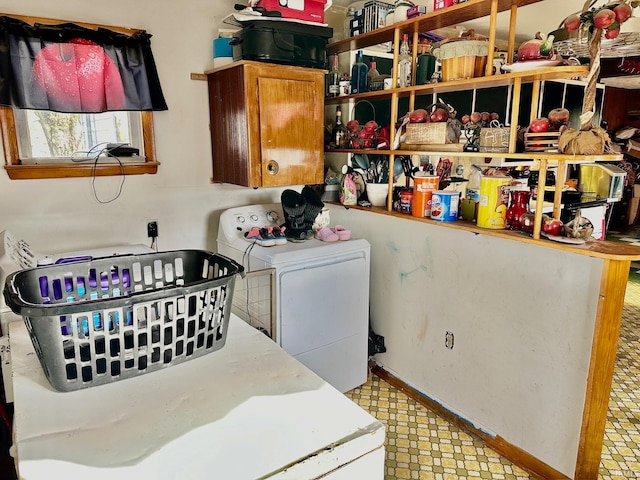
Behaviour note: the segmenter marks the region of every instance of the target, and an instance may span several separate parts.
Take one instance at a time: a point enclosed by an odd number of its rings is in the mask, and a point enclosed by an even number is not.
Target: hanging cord
[[[99,204],[107,204],[112,202],[119,198],[122,192],[126,177],[123,164],[119,158],[119,157],[110,154],[111,149],[107,148],[108,142],[102,142],[93,146],[87,151],[82,151],[74,152],[71,158],[72,162],[79,163],[89,161],[93,161],[92,176],[92,189],[94,197]],[[108,157],[115,158],[120,167],[121,175],[121,181],[116,194],[112,199],[105,200],[100,199],[97,193],[95,182],[96,182],[97,164],[101,155],[106,153]],[[81,157],[75,157],[80,154],[85,155]]]
[[[247,316],[248,322],[252,327],[256,328],[253,321],[254,320],[251,315],[249,305],[249,290],[250,292],[249,284],[250,278],[247,276],[245,279],[246,286],[245,291],[245,312]],[[250,255],[256,243],[255,241],[249,244],[245,250],[243,254],[242,260],[242,264],[245,268],[247,272],[250,272]]]

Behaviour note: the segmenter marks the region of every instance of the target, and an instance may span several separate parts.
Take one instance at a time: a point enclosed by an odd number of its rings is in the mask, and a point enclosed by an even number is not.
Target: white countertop
[[[272,341],[232,315],[225,347],[205,356],[147,375],[68,393],[55,392],[45,378],[23,322],[12,322],[9,328],[15,401],[14,446],[20,478],[29,480],[57,478],[76,479],[197,479],[314,478],[384,446],[384,428],[377,420],[286,353]]]

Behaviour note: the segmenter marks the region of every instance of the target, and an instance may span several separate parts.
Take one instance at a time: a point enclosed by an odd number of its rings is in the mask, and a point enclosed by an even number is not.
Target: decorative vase
[[[513,230],[520,230],[522,226],[521,221],[521,216],[529,211],[529,202],[531,195],[530,191],[526,190],[513,190],[511,193],[511,203],[506,212],[506,224],[508,229]]]

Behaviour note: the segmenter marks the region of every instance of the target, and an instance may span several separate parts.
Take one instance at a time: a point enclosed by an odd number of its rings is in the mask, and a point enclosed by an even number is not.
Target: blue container
[[[213,58],[226,57],[233,57],[233,50],[230,44],[232,38],[218,38],[213,40]]]
[[[451,222],[456,221],[458,217],[458,213],[460,193],[456,192],[436,190],[432,192],[431,209],[431,219],[436,221],[447,222]]]

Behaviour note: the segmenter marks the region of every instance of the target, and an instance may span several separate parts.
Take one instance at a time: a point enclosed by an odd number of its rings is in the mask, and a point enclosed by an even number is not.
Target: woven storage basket
[[[8,304],[15,313],[22,315],[44,373],[51,384],[58,391],[71,391],[138,376],[189,360],[222,348],[225,342],[236,275],[243,273],[243,266],[221,255],[199,250],[183,250],[139,255],[123,255],[43,267],[15,272],[7,278],[4,294]]]

